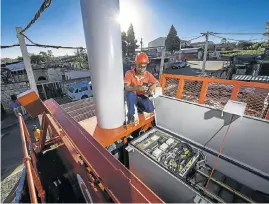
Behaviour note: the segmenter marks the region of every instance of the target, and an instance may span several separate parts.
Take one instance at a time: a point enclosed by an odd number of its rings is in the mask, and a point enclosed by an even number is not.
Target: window
[[[40,76],[39,78],[38,76],[38,81],[42,81],[47,80],[46,77],[42,76]]]
[[[88,87],[81,87],[79,92],[80,92],[88,90]]]
[[[69,92],[73,93],[74,89],[75,88],[71,87],[67,90],[69,90]]]
[[[77,90],[76,88],[75,93],[78,93],[78,89]]]

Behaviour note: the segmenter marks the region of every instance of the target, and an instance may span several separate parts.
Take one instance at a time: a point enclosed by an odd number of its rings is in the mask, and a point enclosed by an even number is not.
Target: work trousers
[[[128,114],[127,112],[128,117],[132,117],[135,113],[135,104],[137,107],[137,109],[139,113],[147,112],[148,113],[152,113],[154,111],[154,107],[152,102],[149,99],[149,98],[143,95],[137,95],[133,92],[128,92],[127,95],[127,100]]]

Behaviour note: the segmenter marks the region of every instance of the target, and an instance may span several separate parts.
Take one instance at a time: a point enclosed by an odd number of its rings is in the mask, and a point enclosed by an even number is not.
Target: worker
[[[135,59],[135,68],[130,70],[126,72],[124,81],[125,85],[125,90],[127,93],[127,100],[128,114],[127,112],[128,120],[128,124],[133,123],[134,123],[135,105],[137,106],[138,113],[142,113],[144,112],[151,113],[154,111],[154,107],[152,102],[150,101],[148,97],[152,95],[154,92],[157,86],[159,86],[159,82],[155,79],[153,75],[147,71],[146,72],[147,65],[149,62],[148,56],[144,53],[142,52],[138,54],[137,55]]]
[[[21,113],[21,106],[17,99],[17,96],[15,95],[11,95],[11,103],[10,105],[12,109],[13,110],[16,117],[18,117],[18,114]]]
[[[33,131],[36,142],[38,142],[40,137],[40,129],[35,125],[33,125],[32,131]]]

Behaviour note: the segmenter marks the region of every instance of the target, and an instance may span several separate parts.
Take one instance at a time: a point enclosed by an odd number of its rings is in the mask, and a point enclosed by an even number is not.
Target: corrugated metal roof
[[[269,82],[269,76],[260,76],[244,75],[233,75],[232,79],[235,80],[250,81],[266,82]]]
[[[95,104],[93,98],[87,98],[85,99],[84,99],[69,103],[61,105],[61,106],[72,118],[78,122],[92,117],[95,116]]]

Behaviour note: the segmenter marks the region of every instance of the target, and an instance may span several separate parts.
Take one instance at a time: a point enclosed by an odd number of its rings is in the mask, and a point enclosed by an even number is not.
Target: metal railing
[[[219,109],[223,109],[225,105],[229,99],[247,103],[245,115],[262,118],[269,119],[269,84],[265,83],[250,82],[246,82],[234,80],[226,80],[222,79],[210,78],[191,76],[175,75],[169,74],[163,74],[161,80],[161,85],[163,90],[163,94],[172,97],[174,97],[188,101],[207,105]]]
[[[23,154],[23,160],[25,165],[27,176],[28,185],[31,202],[32,203],[38,203],[37,195],[36,194],[36,189],[38,193],[38,197],[42,200],[40,201],[45,204],[46,198],[45,192],[41,184],[41,182],[38,173],[36,163],[37,162],[36,155],[34,150],[34,146],[31,139],[30,135],[28,131],[25,123],[21,114],[20,113],[18,117],[20,128],[21,135]],[[28,154],[27,143],[28,143],[30,155]]]

